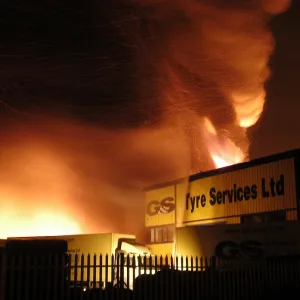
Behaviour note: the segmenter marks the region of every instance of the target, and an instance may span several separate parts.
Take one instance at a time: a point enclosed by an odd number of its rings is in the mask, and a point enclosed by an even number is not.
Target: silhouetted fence
[[[84,256],[47,253],[30,253],[2,253],[1,257],[2,291],[3,299],[10,300],[33,300],[110,299],[181,300],[200,299],[240,300],[253,299],[292,299],[300,297],[300,257],[294,257],[266,259],[257,262],[239,263],[235,262],[225,263],[215,259],[158,257],[109,256],[91,255]]]

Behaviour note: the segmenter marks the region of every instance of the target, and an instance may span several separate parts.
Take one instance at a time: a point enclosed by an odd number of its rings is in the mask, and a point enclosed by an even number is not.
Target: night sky
[[[285,13],[274,18],[271,24],[272,31],[276,40],[276,46],[273,57],[270,62],[272,73],[270,80],[266,85],[267,89],[267,101],[264,112],[259,122],[251,130],[251,155],[253,158],[272,154],[300,147],[300,124],[299,120],[300,106],[300,88],[299,90],[300,74],[300,5],[299,1],[293,1],[292,7]]]
[[[136,78],[142,76],[154,78],[159,72],[147,61],[144,66],[135,64],[134,57],[139,55],[128,33],[137,27],[151,44],[151,34],[143,24],[136,21],[141,12],[137,11],[133,15],[128,5],[120,4],[116,1],[91,1],[85,5],[79,5],[66,1],[58,4],[53,1],[43,4],[33,1],[31,6],[13,5],[2,1],[0,9],[0,31],[1,41],[0,56],[1,102],[1,112],[4,120],[11,119],[15,122],[26,122],[27,118],[26,113],[35,114],[51,114],[70,117],[101,125],[103,127],[123,128],[139,126],[145,122],[154,123],[161,118],[161,110],[158,92],[153,79],[137,89],[135,82]],[[299,1],[295,1],[289,11],[274,18],[271,26],[277,45],[271,60],[272,75],[267,85],[267,103],[263,114],[257,125],[250,129],[250,154],[252,158],[300,147],[300,124],[298,120],[300,91],[298,87],[300,64],[300,41],[299,37],[300,7]],[[155,43],[161,43],[157,37]]]

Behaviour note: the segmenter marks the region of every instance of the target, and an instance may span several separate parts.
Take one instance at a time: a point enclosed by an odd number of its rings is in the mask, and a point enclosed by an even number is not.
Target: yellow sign
[[[185,223],[237,216],[237,215],[296,208],[296,193],[294,167],[294,158],[283,160],[255,166],[213,176],[197,179],[188,183],[184,194],[182,188],[176,187],[180,193],[180,197],[176,197],[176,204],[177,218],[181,223]]]
[[[146,192],[145,218],[145,223],[146,227],[152,226],[174,224],[175,222],[175,185],[171,185],[163,188],[152,190]]]

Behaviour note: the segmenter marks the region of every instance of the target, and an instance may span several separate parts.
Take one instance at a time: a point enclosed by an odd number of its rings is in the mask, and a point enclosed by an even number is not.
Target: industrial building
[[[175,228],[182,227],[221,224],[252,224],[281,222],[298,220],[300,211],[299,206],[300,186],[299,181],[300,149],[266,157],[243,163],[207,172],[196,174],[189,177],[146,188],[145,193],[145,224],[147,231],[147,245],[153,254],[171,255],[174,248]]]

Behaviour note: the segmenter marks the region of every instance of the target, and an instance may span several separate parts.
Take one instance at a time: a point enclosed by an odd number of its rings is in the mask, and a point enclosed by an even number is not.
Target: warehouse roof
[[[180,178],[176,180],[171,181],[157,184],[147,187],[143,190],[146,191],[161,188],[189,180],[189,182],[203,178],[209,177],[221,174],[228,173],[238,170],[249,168],[256,166],[288,158],[296,157],[300,157],[300,149],[296,149],[288,151],[268,156],[256,159],[246,162],[240,163],[226,167],[198,173],[184,178]]]

